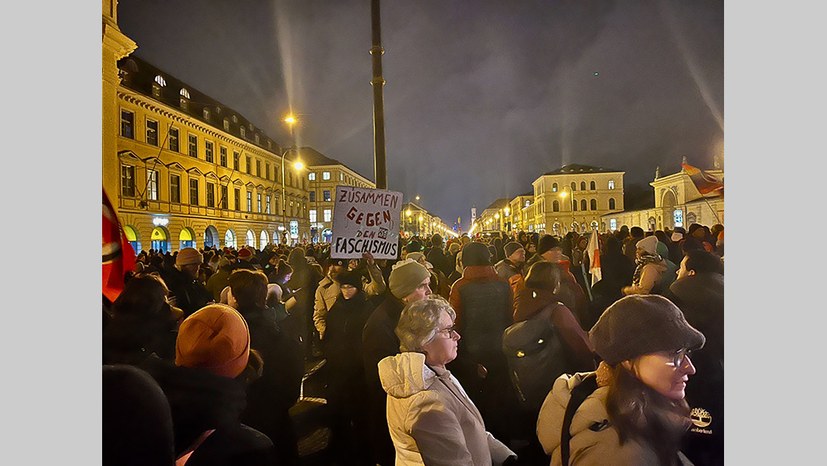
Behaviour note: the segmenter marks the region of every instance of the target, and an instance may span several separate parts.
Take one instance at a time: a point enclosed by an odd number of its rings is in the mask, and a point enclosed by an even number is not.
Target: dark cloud
[[[461,216],[466,228],[471,205],[481,210],[496,199],[526,193],[536,177],[570,162],[625,170],[627,184],[650,182],[658,165],[664,174],[678,170],[683,154],[700,167],[711,166],[713,154],[723,155],[723,1],[710,1],[470,1],[417,0],[381,2],[386,153],[389,189],[402,191],[408,199],[420,193],[424,206],[449,222]],[[279,121],[290,106],[303,116],[303,126],[296,132],[300,144],[309,145],[374,180],[369,0],[222,1],[120,0],[118,21],[123,31],[139,44],[138,55],[244,114],[273,137],[288,145],[290,136]]]

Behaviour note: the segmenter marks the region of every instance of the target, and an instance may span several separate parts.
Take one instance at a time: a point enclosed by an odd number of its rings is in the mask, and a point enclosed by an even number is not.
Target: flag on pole
[[[590,265],[589,269],[592,279],[592,286],[602,279],[602,274],[600,262],[599,241],[597,229],[592,231],[587,247],[587,253],[589,257]]]
[[[134,250],[125,235],[118,220],[116,213],[104,191],[103,190],[102,207],[102,293],[109,300],[114,302],[124,288],[124,274],[134,268],[136,258]]]
[[[717,177],[687,163],[682,163],[682,168],[688,175],[699,192],[703,195],[711,193],[722,194],[724,186],[722,181]]]

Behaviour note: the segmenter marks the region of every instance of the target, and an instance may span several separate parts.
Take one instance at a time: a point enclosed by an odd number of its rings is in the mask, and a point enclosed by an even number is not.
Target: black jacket
[[[298,400],[304,369],[302,350],[298,342],[283,332],[276,320],[275,311],[269,308],[238,309],[248,324],[251,337],[251,348],[259,352],[264,362],[263,375],[248,387],[248,404],[241,417],[242,421],[250,426],[263,432],[273,441],[280,464],[292,464],[298,459],[297,440],[294,428],[288,411]]]
[[[173,420],[176,457],[186,452],[204,431],[216,429],[194,452],[186,464],[195,466],[212,465],[230,466],[234,465],[257,466],[272,465],[274,461],[272,442],[266,435],[241,423],[240,416],[246,402],[246,393],[244,384],[238,380],[216,375],[202,369],[175,366],[172,362],[150,357],[140,366],[154,377],[164,392],[169,402]]]

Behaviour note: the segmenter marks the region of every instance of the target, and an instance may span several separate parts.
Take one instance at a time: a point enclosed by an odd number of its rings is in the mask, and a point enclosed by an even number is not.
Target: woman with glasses
[[[670,300],[658,295],[635,295],[622,298],[607,308],[589,333],[590,340],[602,361],[596,372],[559,376],[541,408],[537,424],[537,435],[553,465],[689,465],[693,464],[679,450],[684,437],[691,425],[690,409],[684,398],[688,378],[696,373],[689,352],[702,348],[705,342],[704,335],[687,323],[682,312]],[[587,396],[578,407],[572,406],[573,416],[566,420],[568,403],[580,392]],[[582,389],[593,382],[597,388],[590,393]]]
[[[456,358],[458,342],[461,338],[454,328],[455,313],[448,302],[440,297],[430,297],[409,304],[403,309],[395,331],[400,341],[400,354],[379,361],[379,373],[383,388],[387,393],[387,421],[396,452],[396,465],[478,465],[483,466],[509,464],[516,461],[516,454],[504,444],[487,432],[481,415],[456,378],[445,367]]]

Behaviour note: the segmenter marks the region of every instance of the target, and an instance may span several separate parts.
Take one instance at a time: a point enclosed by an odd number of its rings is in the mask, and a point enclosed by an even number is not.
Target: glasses
[[[453,338],[454,336],[458,336],[458,333],[454,325],[451,327],[443,329],[439,329],[435,332],[444,335],[448,338]]]
[[[666,364],[673,367],[677,369],[681,367],[685,364],[687,357],[691,355],[692,350],[684,348],[678,350],[671,356],[672,360]]]

